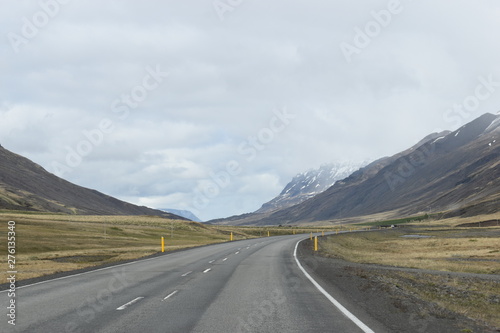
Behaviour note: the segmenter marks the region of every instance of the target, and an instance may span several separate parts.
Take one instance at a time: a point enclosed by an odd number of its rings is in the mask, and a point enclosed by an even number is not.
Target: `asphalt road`
[[[332,295],[336,299],[342,299],[346,308],[343,312],[313,284],[299,266],[307,267],[315,264],[304,262],[300,266],[293,255],[297,242],[308,235],[271,237],[219,244],[173,253],[158,257],[44,282],[20,288],[16,290],[16,326],[8,325],[7,308],[9,300],[6,292],[0,292],[0,302],[4,314],[0,320],[0,332],[45,332],[50,333],[77,332],[164,332],[232,332],[386,332],[385,328],[354,304],[349,304],[349,295]]]

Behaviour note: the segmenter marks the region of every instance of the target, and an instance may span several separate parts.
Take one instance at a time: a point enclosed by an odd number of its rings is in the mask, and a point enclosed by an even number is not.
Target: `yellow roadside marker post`
[[[311,231],[310,236],[310,240],[314,239],[313,238],[313,234]]]
[[[161,237],[161,252],[165,252],[165,246],[164,237]]]
[[[231,232],[230,235],[230,241],[233,241],[233,232]]]
[[[315,236],[314,243],[314,251],[317,252],[318,250],[318,236]]]
[[[268,231],[268,237],[270,237],[270,231]]]

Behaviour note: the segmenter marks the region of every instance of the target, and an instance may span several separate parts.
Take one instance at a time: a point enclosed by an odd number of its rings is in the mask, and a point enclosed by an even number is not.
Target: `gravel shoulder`
[[[500,327],[494,327],[486,320],[473,320],[465,314],[452,311],[441,305],[439,301],[435,302],[426,300],[422,295],[433,294],[434,297],[469,301],[479,297],[477,292],[451,287],[447,284],[439,281],[451,281],[459,286],[472,283],[476,284],[487,283],[496,286],[500,283],[500,275],[494,275],[444,272],[353,263],[341,259],[325,257],[313,251],[312,241],[307,240],[300,243],[298,250],[299,259],[308,272],[334,297],[347,307],[360,308],[376,320],[382,323],[393,332],[443,333],[452,332],[476,333],[481,332],[500,332]],[[478,301],[487,302],[494,309],[500,307],[500,295],[482,295]]]

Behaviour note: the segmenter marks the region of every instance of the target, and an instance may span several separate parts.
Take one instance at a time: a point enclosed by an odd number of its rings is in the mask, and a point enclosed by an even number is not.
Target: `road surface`
[[[16,326],[9,325],[6,309],[9,301],[6,291],[0,293],[0,301],[5,313],[0,323],[0,332],[45,332],[49,333],[78,332],[139,332],[143,333],[166,332],[232,332],[383,332],[387,331],[381,324],[353,304],[346,306],[347,314],[315,286],[302,270],[294,255],[297,243],[308,235],[271,237],[218,244],[172,253],[157,257],[75,275],[18,288],[16,292]],[[343,299],[348,299],[348,295],[339,295]],[[307,271],[307,263],[301,262]]]

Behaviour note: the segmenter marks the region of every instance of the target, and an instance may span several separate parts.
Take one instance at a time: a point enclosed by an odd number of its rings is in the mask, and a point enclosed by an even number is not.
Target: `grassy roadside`
[[[433,315],[442,316],[446,316],[455,313],[468,317],[480,323],[496,329],[500,329],[500,284],[498,281],[493,281],[460,276],[445,275],[419,274],[397,271],[378,275],[380,280],[405,292],[432,304]],[[430,314],[428,310],[423,310],[417,315],[424,318]]]
[[[363,275],[386,285],[388,289],[395,288],[403,293],[416,297],[431,304],[435,316],[457,313],[464,315],[478,322],[485,323],[491,327],[500,328],[500,283],[496,280],[487,280],[468,276],[460,273],[500,274],[500,227],[475,227],[469,228],[457,227],[465,221],[458,219],[452,219],[443,221],[429,220],[378,232],[341,234],[334,237],[325,237],[320,240],[321,255],[339,258],[351,262],[377,264],[389,266],[414,268],[438,271],[455,272],[448,274],[432,274],[400,270],[387,270],[377,269],[372,266],[365,266],[369,273],[364,272]],[[427,310],[417,314],[423,318],[429,314]],[[471,219],[465,222],[475,222]],[[489,215],[486,219],[493,218]]]
[[[344,234],[329,238],[321,243],[322,250],[329,255],[341,258],[352,262],[378,264],[393,266],[426,269],[444,271],[492,274],[500,274],[500,227],[487,228],[433,229],[413,227],[408,227],[367,233],[356,233]]]
[[[212,226],[199,223],[174,220],[148,216],[85,216],[28,212],[24,213],[4,211],[0,213],[0,236],[5,239],[8,232],[8,221],[15,221],[16,268],[18,281],[56,273],[126,260],[139,258],[160,252],[161,248],[161,236],[165,237],[165,250],[167,251],[229,241],[231,232],[234,240],[260,237],[273,236],[315,232],[330,229],[290,228],[280,228]],[[7,243],[1,242],[0,255],[4,258],[0,274],[1,281],[6,281],[8,268],[7,257]]]

